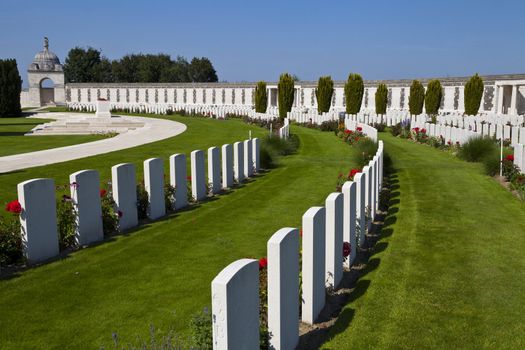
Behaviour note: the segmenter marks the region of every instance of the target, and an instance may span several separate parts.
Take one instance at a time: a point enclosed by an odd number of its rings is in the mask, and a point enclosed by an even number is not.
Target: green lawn
[[[0,347],[16,349],[33,349],[96,348],[102,345],[111,347],[111,332],[117,332],[121,339],[134,340],[136,335],[148,336],[150,323],[164,331],[170,326],[185,335],[190,315],[210,305],[210,282],[218,272],[234,260],[245,257],[260,257],[266,255],[266,240],[279,228],[300,225],[302,215],[310,206],[323,204],[327,195],[334,190],[337,173],[351,169],[352,149],[329,133],[294,126],[291,131],[298,134],[301,144],[297,154],[283,158],[279,167],[228,194],[206,202],[196,209],[178,213],[165,220],[147,225],[129,235],[121,236],[109,242],[71,254],[67,259],[29,270],[12,279],[0,281]],[[108,178],[110,166],[119,162],[133,162],[137,164],[148,157],[159,156],[166,157],[171,154],[230,142],[246,138],[249,129],[258,137],[265,131],[236,120],[223,121],[204,119],[173,117],[189,125],[186,132],[174,138],[124,151],[31,170],[26,172],[0,176],[0,184],[2,199],[12,199],[15,183],[27,178],[46,175],[64,181],[69,173],[82,168],[93,167],[102,171],[102,179]]]
[[[370,268],[358,283],[350,302],[344,309],[341,317],[331,331],[333,339],[324,345],[323,349],[425,349],[429,348],[452,349],[478,348],[525,349],[525,278],[521,271],[525,268],[525,205],[490,178],[484,175],[481,165],[463,162],[446,153],[380,133],[385,142],[385,150],[391,155],[396,172],[393,176],[393,199],[385,227]]]
[[[97,135],[93,135],[41,136],[24,136],[24,134],[33,128],[38,125],[52,121],[52,119],[20,118],[0,118],[0,157],[5,156],[23,153],[54,148],[94,141],[102,139],[105,136]]]

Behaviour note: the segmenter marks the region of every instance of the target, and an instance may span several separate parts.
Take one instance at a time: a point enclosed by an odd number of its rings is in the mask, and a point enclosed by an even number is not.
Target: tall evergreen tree
[[[375,102],[376,114],[381,115],[387,114],[386,113],[386,111],[388,99],[388,90],[386,85],[382,83],[380,85],[379,83],[377,90],[375,94]]]
[[[292,76],[287,73],[282,73],[280,77],[278,84],[278,95],[279,115],[282,120],[287,117],[287,112],[290,112],[292,108],[294,99],[294,81]]]
[[[189,68],[189,72],[190,78],[192,82],[217,82],[218,78],[215,70],[210,60],[206,57],[198,58],[194,57],[191,62]]]
[[[481,101],[483,94],[484,85],[481,78],[477,73],[469,79],[465,86],[464,93],[464,106],[466,115],[477,115],[479,110]]]
[[[350,73],[347,82],[345,83],[344,90],[346,102],[346,114],[355,114],[359,113],[361,107],[364,90],[364,83],[362,77],[358,74]]]
[[[411,115],[418,115],[422,113],[425,96],[425,90],[422,84],[418,80],[414,80],[410,88],[409,103],[409,110]]]
[[[262,81],[259,81],[256,86],[255,91],[255,109],[257,113],[265,113],[267,109],[267,87],[266,82]]]
[[[329,111],[331,106],[332,96],[334,92],[334,85],[333,81],[330,76],[324,76],[319,78],[317,88],[315,91],[316,96],[318,105],[318,114],[324,113]]]
[[[21,113],[20,96],[21,92],[22,80],[19,74],[17,64],[15,59],[7,59],[5,60],[0,60],[0,117],[19,117]]]
[[[437,115],[439,110],[443,94],[442,87],[439,80],[432,80],[428,83],[424,101],[426,113],[429,115]]]

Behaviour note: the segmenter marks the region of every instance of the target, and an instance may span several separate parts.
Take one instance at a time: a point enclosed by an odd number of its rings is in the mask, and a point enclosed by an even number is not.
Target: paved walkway
[[[130,148],[176,136],[180,134],[186,130],[186,126],[178,122],[162,119],[139,117],[128,117],[135,121],[145,123],[144,127],[123,133],[111,138],[82,144],[39,151],[8,156],[0,157],[0,173],[4,173],[28,168],[41,166],[73,160]],[[60,119],[78,115],[78,113],[41,113],[31,117],[35,118]],[[46,137],[44,136],[26,136],[29,137]]]

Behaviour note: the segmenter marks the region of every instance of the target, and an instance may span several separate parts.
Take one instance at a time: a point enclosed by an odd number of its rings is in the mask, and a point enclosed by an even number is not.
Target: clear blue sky
[[[410,1],[380,0],[252,1],[203,0],[197,1],[129,1],[0,0],[0,58],[17,58],[22,77],[26,80],[25,72],[35,53],[41,49],[44,35],[50,38],[50,47],[63,62],[69,49],[75,46],[98,48],[107,58],[114,59],[129,53],[164,53],[188,57],[205,56],[212,60],[221,81],[275,81],[280,73],[286,71],[297,75],[304,80],[315,80],[321,75],[330,75],[336,80],[345,79],[350,71],[361,73],[365,79],[380,79],[467,75],[474,74],[525,73],[525,0],[417,0]]]

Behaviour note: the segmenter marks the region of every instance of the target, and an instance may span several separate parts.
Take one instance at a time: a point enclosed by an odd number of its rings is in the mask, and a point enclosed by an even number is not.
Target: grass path
[[[51,135],[43,136],[25,136],[23,135],[38,125],[52,121],[52,119],[13,118],[0,118],[0,157],[60,147],[67,146],[94,141],[99,140],[104,138],[104,136],[98,135],[63,135],[55,136]]]
[[[519,349],[525,347],[525,278],[523,272],[525,265],[525,205],[483,173],[481,165],[463,162],[446,153],[384,134],[380,134],[385,142],[385,150],[392,158],[396,173],[392,176],[393,196],[382,238],[376,247],[377,252],[371,257],[373,266],[358,283],[353,300],[346,307],[331,333],[333,339],[324,345],[323,349],[405,349],[448,348],[475,349],[488,348]]]
[[[292,131],[300,137],[301,145],[298,154],[281,159],[281,166],[228,194],[202,204],[198,209],[178,213],[163,221],[151,224],[127,236],[122,236],[98,246],[79,251],[60,261],[26,271],[16,278],[0,281],[0,348],[13,349],[36,349],[99,348],[102,344],[111,349],[111,334],[116,331],[122,340],[134,340],[136,335],[147,337],[151,323],[164,332],[171,325],[184,336],[191,315],[210,304],[210,282],[219,271],[234,260],[245,257],[260,257],[266,255],[266,240],[279,228],[300,225],[301,216],[310,206],[323,204],[327,195],[334,190],[337,173],[350,170],[352,149],[329,133],[294,126]],[[192,144],[195,148],[222,133],[229,134],[236,127],[247,131],[249,127],[237,121],[225,122],[186,118],[189,130],[174,139],[182,149]],[[141,151],[127,156],[122,151],[120,155],[97,157],[107,167],[120,161],[134,161],[147,158]],[[176,153],[176,143],[167,148],[163,140],[153,149],[149,149],[148,156]],[[48,171],[56,172],[82,168],[88,160]]]

